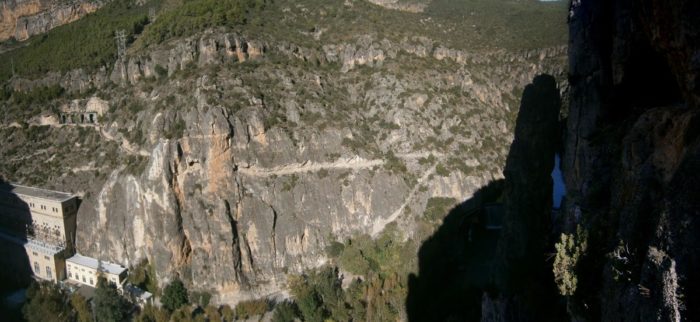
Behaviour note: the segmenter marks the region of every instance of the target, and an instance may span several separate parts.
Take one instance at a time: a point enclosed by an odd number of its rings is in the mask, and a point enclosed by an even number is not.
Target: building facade
[[[116,285],[118,289],[122,289],[127,276],[127,269],[120,265],[104,261],[100,261],[96,259],[78,254],[76,254],[66,260],[66,270],[68,280],[74,282],[94,287],[96,287],[98,278],[100,276],[104,277],[108,282]]]
[[[37,278],[53,281],[59,281],[65,279],[65,258],[72,253],[74,247],[78,201],[76,197],[68,193],[18,185],[2,184],[0,188],[0,225],[3,232],[17,236],[21,240],[25,240],[24,246],[32,271]]]
[[[41,242],[41,241],[31,239],[24,245],[32,271],[36,277],[46,280],[57,282],[65,279],[65,248],[59,247],[54,245]]]

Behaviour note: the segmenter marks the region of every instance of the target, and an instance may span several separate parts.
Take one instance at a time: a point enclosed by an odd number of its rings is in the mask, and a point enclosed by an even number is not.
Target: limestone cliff
[[[119,119],[105,125],[102,131],[120,136],[116,129],[131,126],[130,133],[141,132],[144,140],[132,153],[146,158],[144,171],[115,170],[81,208],[79,216],[78,246],[82,252],[132,265],[147,258],[164,281],[178,274],[196,289],[212,291],[223,303],[282,291],[287,274],[296,273],[327,263],[327,244],[363,233],[376,236],[390,222],[399,221],[406,236],[415,234],[415,212],[420,214],[429,198],[440,196],[461,200],[501,174],[500,164],[506,150],[499,147],[510,139],[511,127],[504,121],[512,107],[506,98],[541,69],[561,76],[560,49],[544,50],[540,53],[485,53],[460,61],[438,53],[445,52],[426,39],[398,44],[362,36],[354,43],[324,46],[323,51],[288,44],[254,41],[238,35],[211,33],[119,62],[111,79],[137,87],[152,78],[170,79],[168,86],[155,83],[134,96],[147,108],[126,124]],[[404,55],[399,64],[446,61],[448,68],[427,72],[419,69],[403,74],[393,71],[400,55]],[[502,69],[504,82],[486,81],[483,66],[516,60],[533,61],[537,68],[519,62]],[[293,65],[314,59],[324,66],[312,72]],[[455,158],[457,151],[473,151],[465,161]],[[286,71],[276,68],[270,57],[281,59]],[[174,125],[183,127],[180,134],[167,133]],[[451,173],[435,172],[446,165]],[[270,84],[261,89],[251,84]],[[443,120],[437,115],[455,115]],[[121,105],[116,97],[111,104]],[[430,96],[424,89],[432,88]]]
[[[25,40],[34,35],[40,34],[58,26],[69,23],[78,19],[87,14],[95,11],[109,0],[2,0],[0,3],[0,42],[12,38],[19,40]]]
[[[519,92],[539,71],[563,77],[563,46],[538,50],[464,52],[418,37],[398,43],[365,34],[343,43],[329,43],[317,48],[215,31],[175,41],[130,56],[116,64],[110,79],[119,85],[109,87],[105,70],[72,83],[66,74],[37,80],[14,79],[14,88],[29,88],[58,82],[70,90],[99,87],[95,95],[106,100],[110,107],[98,126],[78,127],[53,125],[44,132],[83,135],[79,147],[57,143],[45,147],[36,145],[37,153],[53,155],[54,173],[66,173],[51,180],[56,187],[68,186],[85,193],[78,218],[78,248],[81,253],[133,266],[146,259],[154,266],[161,284],[178,275],[194,290],[210,291],[218,302],[229,302],[283,292],[287,276],[328,263],[327,245],[360,234],[378,235],[388,223],[398,222],[406,239],[421,230],[417,221],[431,197],[466,198],[488,182],[500,177],[512,131]],[[12,177],[43,181],[32,168],[39,158],[13,163]],[[21,130],[8,126],[9,144],[2,153],[17,154],[26,138]],[[88,152],[89,158],[80,158],[69,150]]]
[[[700,60],[700,7],[696,1],[650,1],[572,1],[570,18],[570,70],[571,94],[565,157],[563,163],[568,192],[566,220],[570,232],[577,225],[588,231],[586,254],[577,265],[578,288],[569,301],[569,311],[575,321],[691,321],[700,319],[698,243],[700,196],[698,121]]]

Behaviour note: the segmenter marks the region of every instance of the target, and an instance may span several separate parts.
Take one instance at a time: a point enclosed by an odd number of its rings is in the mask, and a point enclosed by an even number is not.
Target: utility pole
[[[118,55],[118,60],[123,60],[125,56],[126,52],[126,31],[124,30],[119,30],[115,32],[115,37],[117,45]]]

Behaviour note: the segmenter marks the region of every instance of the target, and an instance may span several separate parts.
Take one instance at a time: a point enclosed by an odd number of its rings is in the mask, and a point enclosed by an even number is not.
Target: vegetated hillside
[[[564,80],[566,47],[553,25],[564,24],[565,7],[552,4],[473,1],[453,9],[451,2],[434,1],[421,13],[390,10],[362,1],[273,1],[271,2],[199,1],[163,6],[155,21],[144,24],[142,30],[131,29],[135,37],[124,60],[65,66],[50,64],[10,80],[4,92],[2,134],[7,139],[0,149],[0,174],[10,181],[80,192],[85,197],[78,218],[78,249],[83,253],[132,266],[148,261],[161,283],[179,275],[191,289],[213,293],[219,303],[275,294],[301,282],[288,284],[289,278],[328,264],[337,265],[348,276],[365,276],[356,288],[385,292],[366,314],[388,318],[404,317],[408,273],[417,271],[416,249],[432,234],[452,207],[501,175],[512,134],[522,88],[541,72]],[[60,105],[94,96],[106,100],[109,107],[97,126],[56,125]],[[142,22],[142,9],[114,2],[101,10],[125,10],[123,22]],[[16,52],[5,53],[18,59],[59,45],[34,42]],[[521,28],[519,18],[494,18],[507,8],[516,17],[536,17],[542,28]],[[62,34],[70,44],[76,37],[60,28],[48,33],[47,38]],[[239,20],[219,17],[222,7]]]

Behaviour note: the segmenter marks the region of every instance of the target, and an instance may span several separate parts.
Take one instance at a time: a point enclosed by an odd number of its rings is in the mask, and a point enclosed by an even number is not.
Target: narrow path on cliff
[[[132,155],[138,155],[147,157],[151,155],[147,151],[139,149],[132,144],[125,138],[122,137],[120,140],[102,129],[99,125],[94,127],[97,131],[104,139],[118,143],[121,149],[125,152]]]
[[[352,158],[342,158],[332,162],[317,162],[309,161],[298,163],[293,163],[281,166],[268,168],[264,168],[256,166],[244,167],[239,168],[238,172],[244,175],[260,177],[288,175],[299,173],[312,172],[317,172],[322,170],[339,169],[347,169],[354,170],[363,169],[385,165],[386,159],[375,159],[369,160],[357,156]],[[395,155],[402,159],[409,159],[426,158],[432,155],[439,158],[443,155],[437,152],[413,152],[415,153],[399,154]]]
[[[421,186],[425,181],[429,180],[430,176],[435,172],[436,167],[438,163],[435,164],[425,171],[423,175],[419,178],[414,186],[404,201],[398,209],[393,212],[390,216],[385,219],[381,219],[375,222],[372,228],[371,235],[373,238],[383,231],[386,225],[394,221],[398,218],[408,205],[418,191]]]

